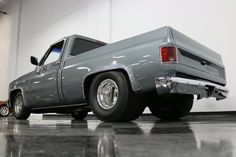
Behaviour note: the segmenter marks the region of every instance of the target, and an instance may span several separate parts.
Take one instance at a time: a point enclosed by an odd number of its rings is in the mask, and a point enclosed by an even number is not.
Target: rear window
[[[103,43],[99,43],[86,40],[77,38],[76,40],[75,38],[70,54],[74,56],[75,56],[79,54],[83,53],[87,51],[95,49],[99,47],[104,46],[104,44]]]

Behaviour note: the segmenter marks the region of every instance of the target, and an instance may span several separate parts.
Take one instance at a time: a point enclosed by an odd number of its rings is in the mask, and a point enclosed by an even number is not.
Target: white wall
[[[21,20],[20,24],[19,37],[18,62],[17,63],[17,77],[35,68],[29,62],[30,55],[34,55],[40,58],[46,51],[49,46],[54,42],[66,36],[73,34],[80,34],[82,35],[100,39],[100,40],[109,41],[109,5],[108,0],[91,0],[87,1],[81,0],[69,0],[63,1],[53,0],[47,1],[49,0],[23,0],[22,3]]]
[[[0,74],[7,74],[8,66],[8,55],[9,51],[10,33],[10,27],[11,21],[9,17],[9,16],[0,14],[0,49]],[[7,75],[1,75],[0,80],[0,100],[5,100],[7,97]]]
[[[230,92],[229,97],[225,100],[217,102],[212,99],[196,101],[193,111],[208,111],[231,110],[236,110],[235,102],[236,88],[236,74],[234,68],[236,65],[235,61],[234,45],[236,33],[236,1],[234,0],[179,0],[98,0],[87,0],[89,1],[77,0],[23,0],[22,3],[21,18],[19,34],[19,38],[17,66],[16,74],[19,76],[33,69],[29,62],[29,55],[42,56],[51,43],[67,35],[74,34],[79,34],[95,38],[106,41],[114,42],[125,38],[151,30],[167,25],[171,26],[198,41],[211,48],[221,54],[226,67],[228,85]]]
[[[7,100],[8,96],[8,85],[10,81],[13,77],[12,76],[12,68],[15,64],[15,59],[12,54],[12,50],[13,50],[11,47],[13,44],[12,36],[15,29],[15,25],[17,28],[17,24],[14,22],[18,22],[17,21],[15,13],[19,11],[18,9],[20,0],[10,0],[6,1],[3,1],[5,2],[0,4],[4,5],[0,8],[3,11],[7,12],[7,15],[0,14],[0,76],[1,74],[0,81],[0,100]]]

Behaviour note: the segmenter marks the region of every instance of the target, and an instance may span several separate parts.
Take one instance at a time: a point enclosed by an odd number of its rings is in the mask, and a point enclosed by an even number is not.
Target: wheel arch
[[[83,82],[83,93],[86,101],[87,99],[88,101],[88,95],[90,86],[93,79],[98,75],[102,73],[114,71],[121,72],[123,73],[128,81],[128,83],[129,83],[131,87],[134,92],[138,92],[140,88],[139,87],[137,84],[137,83],[132,74],[133,73],[131,73],[126,70],[122,68],[118,68],[116,69],[111,69],[103,71],[101,71],[91,74],[87,76],[86,77]]]
[[[19,92],[23,93],[22,92],[22,89],[15,89],[11,91],[9,95],[9,101],[12,108],[14,101],[14,99]]]
[[[22,94],[23,99],[25,106],[28,106],[28,98],[27,100],[23,89],[19,88],[12,90],[9,95],[9,102],[11,107],[13,107],[14,99],[19,92],[23,93]]]

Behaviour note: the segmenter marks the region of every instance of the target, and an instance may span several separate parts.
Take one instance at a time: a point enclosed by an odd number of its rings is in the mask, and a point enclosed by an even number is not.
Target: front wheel
[[[111,122],[114,121],[130,121],[135,119],[141,115],[145,107],[141,98],[136,95],[132,90],[128,80],[125,75],[121,72],[115,71],[111,72],[108,72],[97,75],[93,80],[89,91],[89,103],[91,106],[91,108],[94,113],[100,120],[105,121]]]
[[[30,112],[25,106],[23,99],[22,93],[20,91],[15,97],[13,105],[13,113],[16,119],[21,120],[29,119],[27,118],[30,116]]]
[[[10,112],[9,107],[8,107],[5,105],[4,105],[0,107],[0,115],[4,117],[7,117],[8,116]]]
[[[153,115],[157,117],[158,118],[165,120],[175,120],[179,119],[183,117],[190,112],[191,109],[193,105],[193,96],[191,95],[170,95],[168,96],[160,97],[155,100],[153,100],[149,106],[149,108]]]

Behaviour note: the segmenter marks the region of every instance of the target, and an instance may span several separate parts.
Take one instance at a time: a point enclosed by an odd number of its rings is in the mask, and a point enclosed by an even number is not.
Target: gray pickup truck
[[[86,117],[89,111],[93,111],[97,118],[104,121],[130,121],[135,119],[140,116],[146,107],[149,107],[152,114],[161,119],[168,120],[174,120],[182,117],[189,113],[193,104],[194,95],[197,95],[197,99],[213,97],[218,101],[227,97],[228,91],[225,87],[226,83],[225,73],[225,69],[220,55],[170,27],[164,27],[159,29],[117,42],[109,44],[89,38],[77,35],[73,35],[62,39],[51,45],[40,61],[35,57],[31,57],[31,63],[36,66],[35,70],[11,82],[9,86],[9,101],[13,109],[13,113],[17,119],[27,119],[31,113],[64,113],[71,114],[74,119],[82,119]]]

